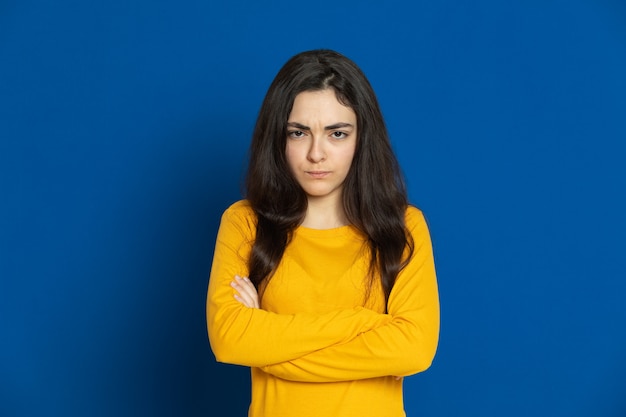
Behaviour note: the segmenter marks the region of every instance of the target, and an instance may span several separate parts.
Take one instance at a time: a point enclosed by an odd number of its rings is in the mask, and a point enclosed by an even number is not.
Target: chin
[[[316,199],[335,197],[339,197],[341,196],[341,192],[339,190],[335,189],[327,189],[323,190],[317,189],[304,189],[305,192],[309,198],[318,198]]]

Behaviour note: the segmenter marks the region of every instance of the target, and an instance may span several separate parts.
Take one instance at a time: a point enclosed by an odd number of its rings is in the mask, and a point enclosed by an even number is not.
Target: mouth
[[[331,172],[329,171],[305,171],[307,175],[308,175],[313,178],[319,179],[324,178],[329,175],[330,175]]]

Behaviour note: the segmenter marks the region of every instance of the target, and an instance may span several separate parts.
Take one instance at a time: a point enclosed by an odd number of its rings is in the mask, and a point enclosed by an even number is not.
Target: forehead
[[[335,91],[332,89],[327,89],[316,91],[305,91],[300,93],[295,97],[292,109],[289,117],[289,121],[321,120],[331,122],[350,122],[354,123],[356,120],[356,114],[352,108],[341,103],[337,98]]]

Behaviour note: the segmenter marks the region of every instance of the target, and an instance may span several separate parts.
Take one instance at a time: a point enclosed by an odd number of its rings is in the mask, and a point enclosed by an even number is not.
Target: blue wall
[[[215,363],[205,334],[204,301],[216,230],[222,210],[240,196],[239,187],[251,130],[263,95],[277,69],[292,55],[308,48],[329,47],[342,52],[361,65],[377,91],[395,147],[407,176],[412,201],[425,211],[431,226],[441,291],[442,323],[440,347],[431,370],[406,379],[406,407],[409,416],[622,416],[626,414],[626,260],[626,203],[626,4],[621,1],[409,1],[233,2],[111,0],[102,2],[5,0],[0,5],[0,416],[214,416],[216,407],[230,409],[232,416],[244,416],[250,394],[247,369]]]

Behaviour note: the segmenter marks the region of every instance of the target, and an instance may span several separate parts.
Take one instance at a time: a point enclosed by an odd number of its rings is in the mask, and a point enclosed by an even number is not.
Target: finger
[[[255,307],[255,302],[253,298],[248,295],[245,291],[239,291],[236,287],[236,285],[232,285],[235,290],[233,297],[238,301],[248,307]]]
[[[243,305],[250,308],[253,308],[254,306],[251,300],[249,300],[245,297],[240,296],[237,292],[233,296],[235,299]]]
[[[255,290],[248,285],[244,280],[243,278],[236,276],[233,282],[234,283],[233,287],[237,289],[240,294],[240,295],[245,296],[248,298],[252,299],[254,298]]]
[[[230,284],[233,289],[234,289],[234,293],[233,295],[236,300],[245,305],[249,307],[250,307],[253,302],[253,301],[242,287],[237,280],[233,280]]]
[[[245,293],[249,300],[253,302],[255,307],[259,306],[259,300],[258,294],[256,289],[252,283],[247,277],[243,278],[236,276],[236,281],[239,285],[239,287],[242,293]]]
[[[259,308],[259,304],[258,297],[256,290],[250,281],[240,277],[236,276],[234,280],[231,283],[231,285],[236,292],[235,297],[240,302],[248,307],[255,308]]]

